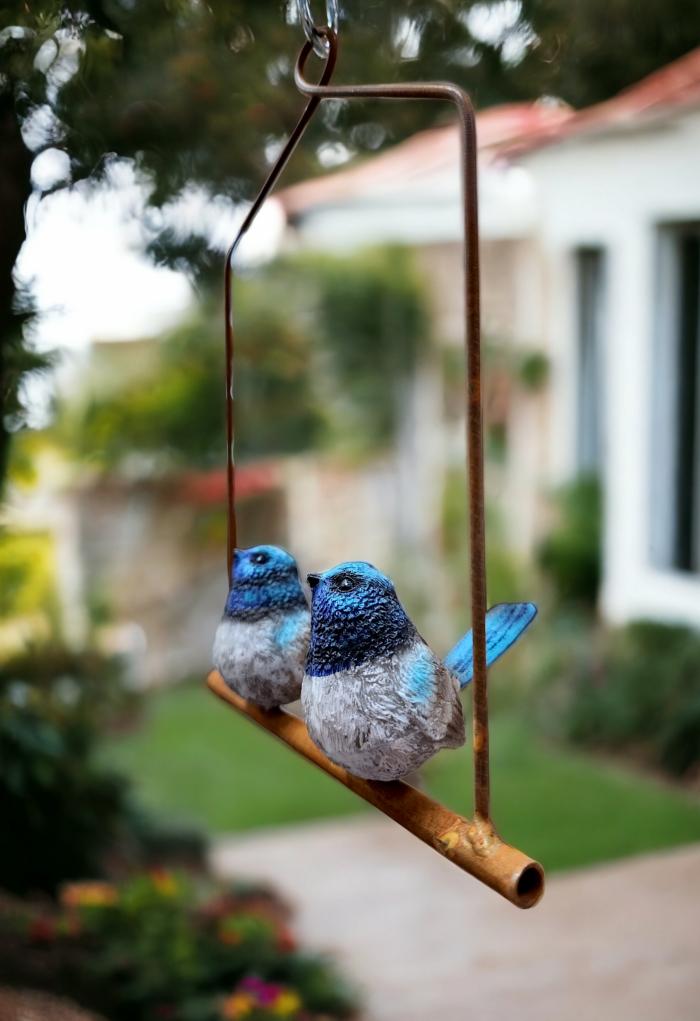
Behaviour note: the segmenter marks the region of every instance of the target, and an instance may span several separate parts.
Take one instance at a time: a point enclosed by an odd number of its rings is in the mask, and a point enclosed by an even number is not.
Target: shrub
[[[568,644],[566,655],[555,656],[548,671],[558,670],[561,678],[553,688],[546,687],[546,700],[555,707],[560,733],[570,740],[587,746],[626,751],[647,763],[676,775],[683,775],[700,763],[700,636],[687,628],[640,621],[621,629],[591,637],[575,646]]]
[[[14,971],[14,981],[34,982],[37,969],[43,973],[44,984],[108,1015],[114,1021],[155,1021],[166,1017],[172,1021],[212,1021],[245,1018],[254,1021],[285,1017],[299,1021],[350,1017],[355,1011],[354,997],[326,959],[298,950],[287,906],[267,889],[253,886],[214,887],[162,869],[136,875],[119,884],[95,881],[68,884],[61,891],[60,906],[16,904],[4,912],[0,930],[0,977]]]
[[[94,753],[97,728],[126,708],[132,696],[125,695],[119,683],[119,663],[92,652],[78,654],[54,645],[17,656],[0,669],[0,816],[4,833],[0,845],[0,873],[3,887],[16,892],[37,889],[52,891],[61,880],[99,871],[101,856],[114,840],[127,815],[126,782],[96,765]]]
[[[556,497],[557,522],[550,534],[541,544],[538,551],[538,562],[553,585],[556,599],[561,603],[576,603],[591,607],[596,604],[601,578],[601,490],[597,478],[590,476],[582,476],[560,489]]]

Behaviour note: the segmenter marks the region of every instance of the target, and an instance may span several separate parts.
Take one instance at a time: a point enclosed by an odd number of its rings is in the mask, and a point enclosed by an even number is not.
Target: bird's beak
[[[317,587],[321,580],[321,576],[316,573],[309,573],[307,576],[307,580],[310,587],[312,591]]]

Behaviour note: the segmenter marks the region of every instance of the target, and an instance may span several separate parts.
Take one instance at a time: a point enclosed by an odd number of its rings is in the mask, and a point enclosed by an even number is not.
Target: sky
[[[17,282],[30,292],[37,313],[32,332],[32,343],[41,351],[53,352],[53,372],[30,375],[22,383],[30,427],[43,428],[51,418],[52,397],[57,392],[70,393],[79,385],[90,344],[98,340],[125,341],[158,335],[177,325],[193,308],[197,297],[191,281],[182,273],[153,263],[145,249],[160,227],[167,226],[184,235],[203,235],[214,250],[221,252],[223,270],[224,255],[247,209],[192,188],[161,212],[148,206],[148,183],[139,179],[130,161],[114,161],[102,186],[86,182],[41,197],[43,191],[62,179],[64,153],[47,149],[33,162],[34,193],[26,208],[27,238],[16,265]],[[249,265],[271,258],[278,249],[285,220],[281,207],[274,199],[265,204],[249,234],[238,249],[236,262]]]
[[[195,297],[191,283],[182,273],[154,264],[144,250],[159,228],[166,225],[183,234],[192,232],[203,236],[223,255],[245,211],[222,199],[212,199],[200,190],[190,190],[160,213],[147,204],[148,187],[128,161],[117,161],[110,167],[104,187],[82,182],[72,188],[64,188],[39,200],[38,190],[27,206],[27,238],[16,267],[18,282],[30,289],[39,314],[34,340],[39,349],[82,351],[94,340],[127,340],[157,334],[172,326],[188,313]],[[241,261],[251,262],[270,257],[277,247],[282,226],[280,209],[275,202],[263,211],[241,251]],[[36,159],[32,174],[36,187],[47,187],[60,176],[62,154],[55,150]]]

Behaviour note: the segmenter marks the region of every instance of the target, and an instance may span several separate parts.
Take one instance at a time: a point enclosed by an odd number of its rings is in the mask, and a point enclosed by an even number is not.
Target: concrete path
[[[33,990],[24,990],[0,987],[0,1021],[101,1021],[98,1016],[87,1012],[68,1001],[45,993]]]
[[[393,824],[376,818],[307,825],[221,841],[213,851],[213,865],[220,874],[271,879],[298,909],[297,930],[310,947],[332,951],[364,992],[368,1021],[428,1021],[439,1016],[468,1021],[700,1021],[700,845],[549,878],[544,900],[531,911],[520,911],[461,872]]]

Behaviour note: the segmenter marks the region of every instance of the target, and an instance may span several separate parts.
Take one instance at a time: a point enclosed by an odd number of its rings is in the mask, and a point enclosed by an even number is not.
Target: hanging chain
[[[313,47],[315,53],[320,59],[324,59],[328,56],[329,44],[325,34],[315,22],[311,8],[310,0],[297,0],[297,5],[303,29],[307,40]],[[330,29],[337,37],[339,22],[339,7],[338,0],[326,0],[326,24],[324,28]]]

